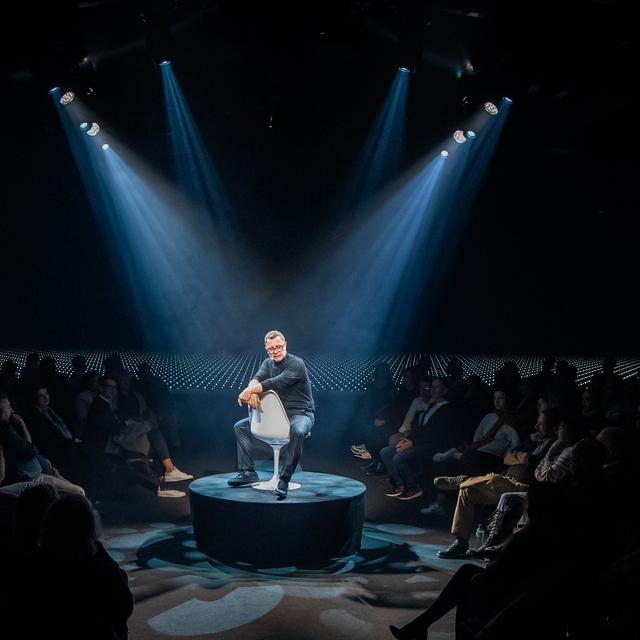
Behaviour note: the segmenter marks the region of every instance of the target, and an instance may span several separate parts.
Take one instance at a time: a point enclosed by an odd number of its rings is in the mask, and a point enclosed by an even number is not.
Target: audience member
[[[7,394],[0,394],[0,445],[3,450],[5,466],[5,479],[0,491],[18,494],[30,487],[40,484],[52,484],[59,492],[84,495],[84,490],[63,477],[46,457],[42,456],[32,443],[30,434],[24,420],[14,412]]]
[[[410,429],[406,432],[406,424],[402,424],[403,434],[395,445],[390,445],[382,449],[380,454],[389,475],[392,487],[385,495],[403,500],[415,499],[423,494],[420,481],[425,465],[429,463],[436,452],[449,447],[456,441],[457,437],[453,432],[450,409],[445,398],[447,389],[445,381],[435,377],[431,385],[431,397],[423,412],[415,410]]]
[[[92,403],[88,417],[84,441],[100,452],[119,456],[130,463],[138,472],[139,477],[156,488],[159,497],[183,497],[185,492],[165,489],[161,486],[166,482],[176,482],[190,479],[194,476],[182,472],[173,463],[163,436],[151,421],[131,418],[121,419],[117,413],[118,403],[118,384],[114,378],[104,377],[100,379],[100,393]],[[149,463],[149,455],[151,447],[160,460],[164,470],[160,473],[154,473]]]
[[[64,496],[52,504],[45,515],[41,533],[41,550],[23,571],[24,590],[19,590],[19,597],[26,600],[22,610],[28,613],[29,629],[34,637],[52,636],[73,640],[127,640],[127,621],[133,610],[133,598],[128,586],[128,576],[109,555],[98,539],[96,517],[88,501],[80,496]],[[47,579],[33,580],[34,575],[46,576]],[[48,578],[55,579],[54,588]]]
[[[439,556],[445,558],[456,558],[465,557],[469,548],[469,542],[474,522],[476,505],[496,505],[502,494],[510,492],[527,492],[529,485],[509,475],[491,473],[483,476],[469,478],[462,476],[446,479],[438,478],[435,485],[445,488],[453,489],[457,486],[458,496],[451,530],[456,539],[448,549],[438,552]],[[572,446],[577,439],[575,429],[562,422],[558,428],[558,436],[534,470],[534,480],[540,482],[561,482],[569,478]],[[555,420],[560,420],[548,410],[542,416],[542,430],[552,430]]]

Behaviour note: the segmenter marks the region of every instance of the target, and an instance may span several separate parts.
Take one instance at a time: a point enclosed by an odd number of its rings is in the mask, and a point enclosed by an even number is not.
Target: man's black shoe
[[[249,486],[259,481],[259,477],[255,471],[241,471],[233,478],[228,481],[228,485],[232,487],[236,487]]]
[[[366,470],[365,475],[369,476],[386,475],[387,473],[386,469],[383,463],[379,462],[370,468]]]
[[[456,539],[446,550],[442,550],[437,552],[437,556],[441,558],[452,559],[458,559],[465,558],[469,549],[467,540]]]
[[[274,491],[277,496],[281,499],[286,499],[288,492],[288,482],[282,479],[280,479],[277,486]]]

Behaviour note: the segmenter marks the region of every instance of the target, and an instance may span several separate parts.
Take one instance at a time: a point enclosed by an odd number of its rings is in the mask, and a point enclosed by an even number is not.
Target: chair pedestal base
[[[279,481],[279,467],[280,451],[284,444],[278,444],[268,443],[273,447],[274,461],[274,472],[272,478],[268,481],[257,482],[252,484],[252,488],[260,490],[268,490],[272,491],[276,489]],[[288,482],[288,490],[295,490],[301,487],[300,483]]]
[[[252,488],[260,490],[269,490],[274,491],[278,484],[279,478],[273,478],[268,481],[265,481],[252,484]],[[298,489],[302,486],[298,483],[290,482],[288,483],[288,487],[289,491]]]

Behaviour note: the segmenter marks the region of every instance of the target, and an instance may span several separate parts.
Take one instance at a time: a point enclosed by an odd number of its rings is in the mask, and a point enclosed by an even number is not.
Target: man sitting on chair
[[[311,430],[314,423],[314,404],[309,377],[304,361],[300,358],[287,352],[287,343],[283,334],[279,331],[269,331],[265,337],[265,349],[269,356],[262,364],[247,386],[238,396],[238,404],[246,403],[255,410],[260,406],[259,394],[271,390],[275,391],[280,398],[290,422],[290,441],[285,449],[282,473],[275,492],[281,499],[287,496],[289,482],[302,454],[304,440]],[[245,418],[234,425],[234,432],[237,443],[237,468],[239,473],[227,483],[233,487],[248,486],[260,480],[255,470],[249,418]]]

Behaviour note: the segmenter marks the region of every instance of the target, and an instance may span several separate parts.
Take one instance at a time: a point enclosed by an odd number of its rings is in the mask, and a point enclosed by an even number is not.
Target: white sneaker
[[[435,502],[423,508],[419,511],[423,515],[437,516],[441,516],[445,514],[445,509],[440,505],[436,502]]]
[[[440,463],[450,459],[455,459],[460,460],[461,454],[456,448],[452,448],[444,452],[437,453],[433,455],[433,462]]]
[[[178,498],[185,497],[186,493],[182,491],[176,490],[166,489],[162,489],[158,488],[157,493],[157,497],[170,498]]]
[[[164,481],[169,483],[172,482],[178,482],[186,480],[193,479],[194,475],[187,474],[181,471],[176,467],[170,472],[164,474]]]

